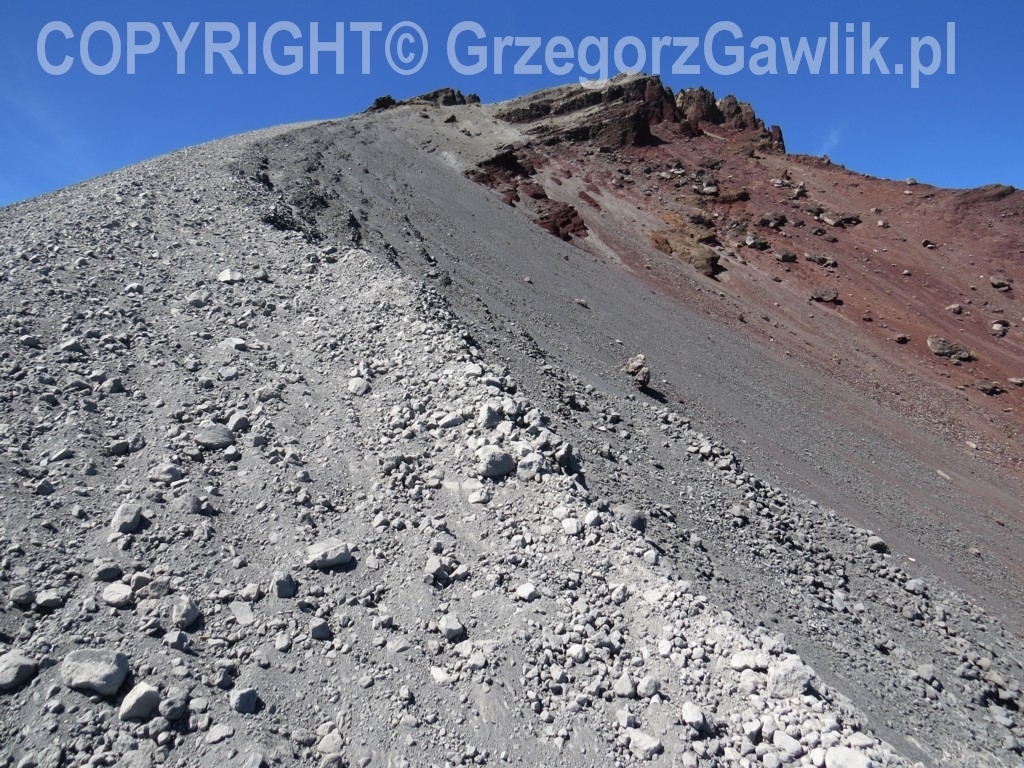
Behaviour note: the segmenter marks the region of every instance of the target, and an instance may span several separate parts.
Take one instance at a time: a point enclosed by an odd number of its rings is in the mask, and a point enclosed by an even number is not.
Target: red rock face
[[[536,155],[527,148],[517,150],[506,149],[493,157],[479,163],[477,168],[467,173],[470,178],[499,192],[506,204],[514,206],[520,204],[526,207],[543,229],[562,240],[569,241],[574,237],[587,237],[587,230],[583,220],[573,205],[549,198],[543,185],[534,180],[536,172],[533,162]]]
[[[758,146],[773,152],[784,151],[781,129],[776,126],[767,132],[750,105],[728,97],[720,108],[711,92],[704,89],[683,92],[677,97],[655,77],[637,77],[613,81],[601,89],[555,89],[515,102],[498,116],[509,122],[529,126],[528,132],[540,139],[540,147],[580,148],[595,147],[606,153],[629,148],[653,147],[702,135],[701,122],[705,121],[741,132],[751,132]],[[498,191],[509,206],[523,203],[545,230],[564,240],[586,236],[587,228],[584,219],[571,203],[549,199],[544,187],[533,178],[539,167],[548,165],[547,152],[530,142],[514,148],[507,148],[481,163],[466,175],[475,180]],[[705,192],[728,199],[743,199],[747,194],[739,190],[721,191]],[[703,254],[701,272],[711,275],[718,260]],[[600,204],[582,189],[579,198],[599,211]],[[652,132],[656,125],[668,134],[664,138]]]
[[[513,149],[520,170],[497,172],[508,160],[491,159],[470,175],[504,195],[522,209],[563,240],[588,232],[598,236],[580,244],[638,274],[656,290],[700,307],[762,341],[804,361],[815,370],[902,410],[909,419],[936,428],[960,444],[969,443],[1003,466],[1024,473],[1024,306],[1017,296],[1024,277],[1024,193],[1000,184],[963,192],[869,177],[832,164],[827,158],[786,154],[781,128],[767,129],[751,107],[730,96],[717,101],[705,88],[674,95],[654,78],[637,77],[596,92],[564,87],[513,102],[502,116],[523,126],[529,140]],[[926,340],[934,335],[956,343],[973,353],[969,362],[933,353]]]

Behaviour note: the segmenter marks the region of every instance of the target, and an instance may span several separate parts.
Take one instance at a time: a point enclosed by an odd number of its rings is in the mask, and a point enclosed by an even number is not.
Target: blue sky
[[[790,152],[829,154],[834,161],[860,172],[958,187],[998,182],[1024,186],[1024,156],[1018,145],[1024,111],[1024,71],[1019,40],[1024,21],[1024,5],[950,2],[946,0],[848,3],[816,1],[642,4],[614,2],[419,3],[395,2],[373,6],[315,0],[299,3],[265,0],[244,1],[52,2],[4,3],[0,13],[0,206],[39,194],[181,147],[274,124],[344,116],[363,109],[382,93],[404,98],[448,84],[492,102],[585,76],[577,61],[585,37],[608,37],[609,74],[615,74],[614,45],[630,35],[644,46],[646,72],[652,69],[654,37],[699,38],[699,45],[686,63],[699,65],[700,73],[673,74],[670,68],[687,43],[674,40],[662,50],[662,79],[675,90],[700,85],[750,101],[766,122],[781,124]],[[418,24],[429,43],[425,63],[414,75],[395,74],[385,56],[385,36],[403,20]],[[122,48],[116,68],[108,75],[90,74],[80,53],[83,34],[93,22],[109,22]],[[241,32],[236,58],[243,74],[232,74],[224,58],[214,55],[212,74],[205,74],[207,23],[232,22]],[[333,40],[336,22],[345,22],[345,74],[336,75],[334,53],[320,53],[318,75],[309,70],[309,27],[318,21],[321,40]],[[286,46],[302,46],[304,65],[292,76],[272,73],[264,56],[264,37],[273,22],[292,22],[303,36],[292,41],[286,28],[271,39],[270,57],[281,66],[289,62]],[[921,75],[918,88],[911,88],[911,39],[933,37],[942,59],[933,75]],[[528,61],[540,73],[516,74],[513,66],[530,44],[514,42],[504,53],[502,74],[495,74],[493,37],[541,38],[541,50]],[[150,23],[161,35],[155,52],[135,56],[135,74],[128,74],[129,22]],[[810,74],[805,60],[794,75],[786,74],[786,49],[796,49],[800,37],[808,37],[810,53],[824,37],[820,74]],[[870,24],[868,49],[883,35],[890,39],[879,49],[890,74],[862,75],[865,23]],[[735,60],[725,46],[742,46],[744,66],[735,74],[715,73],[704,38],[718,21],[737,25],[717,34],[709,52],[719,68]],[[74,58],[66,74],[47,74],[38,58],[37,43],[45,24],[63,21],[74,37],[55,30],[45,38],[44,54],[48,67]],[[94,70],[112,59],[111,35],[97,26],[87,49]],[[555,66],[573,65],[568,74],[556,74],[544,59],[545,47],[560,35],[573,46],[573,57],[551,60]],[[193,20],[200,24],[184,55],[185,74],[177,74],[177,55],[163,23],[182,36]],[[391,60],[418,62],[422,46],[401,33],[394,33]],[[455,63],[448,57],[447,40],[454,26],[463,21],[477,22],[487,36],[478,42],[468,30],[458,37]],[[477,74],[458,73],[474,61],[469,45],[486,45],[489,67]],[[772,38],[779,74],[754,74],[751,69],[766,65],[769,46],[756,37]],[[830,74],[830,22],[837,22],[839,74]],[[256,22],[255,74],[248,74],[248,23]],[[955,74],[948,74],[947,22],[955,23]],[[855,75],[845,75],[847,37],[853,42]],[[636,61],[636,46],[624,41],[621,59],[628,67]],[[917,61],[927,70],[933,49],[919,41]],[[362,35],[369,35],[369,74],[362,73]],[[381,32],[361,32],[352,22],[381,22]],[[149,43],[148,31],[134,34],[139,48]],[[587,62],[600,60],[600,48],[591,46]],[[228,32],[212,32],[214,44],[228,39]]]

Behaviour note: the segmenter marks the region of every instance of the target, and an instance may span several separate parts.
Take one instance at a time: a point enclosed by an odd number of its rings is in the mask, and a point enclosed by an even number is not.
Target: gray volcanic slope
[[[279,128],[189,149],[0,211],[0,278],[4,316],[0,345],[0,540],[0,766],[165,765],[271,766],[626,765],[638,762],[688,766],[1019,766],[1022,658],[1019,586],[995,565],[986,573],[942,520],[969,513],[973,500],[920,459],[927,454],[956,476],[956,462],[936,437],[916,456],[892,446],[893,416],[659,295],[598,254],[552,238],[462,173],[519,135],[488,107],[421,103],[334,122]],[[651,391],[636,391],[618,367],[641,351],[655,370]],[[995,505],[1015,505],[1008,480],[977,478]]]

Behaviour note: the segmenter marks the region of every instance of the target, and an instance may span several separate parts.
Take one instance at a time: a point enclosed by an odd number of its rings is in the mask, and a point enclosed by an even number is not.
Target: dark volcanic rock
[[[994,396],[1004,393],[1006,391],[998,382],[988,381],[982,381],[977,384],[978,390],[987,395]]]
[[[704,276],[713,277],[718,272],[720,259],[719,254],[709,248],[699,245],[688,249],[681,254],[677,254]]]
[[[962,345],[956,342],[952,342],[938,336],[928,336],[927,343],[928,347],[935,355],[948,358],[959,361],[966,362],[971,361],[974,357],[972,353]]]
[[[991,184],[965,191],[960,194],[960,203],[963,205],[973,205],[1001,201],[1018,191],[1012,186],[1000,184]]]
[[[396,106],[399,104],[389,93],[376,98],[371,106],[365,111],[369,112],[382,111]]]
[[[588,233],[584,220],[575,207],[569,204],[556,201],[548,200],[542,208],[542,212],[538,219],[538,224],[549,233],[565,241],[570,241],[573,236],[586,237]]]
[[[679,123],[681,116],[671,90],[663,85],[658,77],[618,76],[599,89],[583,89],[570,87],[544,92],[536,98],[519,103],[498,115],[501,119],[514,123],[533,123],[546,118],[557,118],[537,132],[550,144],[560,141],[589,142],[613,149],[631,146],[646,146],[660,142],[651,132],[651,126],[663,123]]]
[[[468,104],[467,99],[459,90],[448,87],[445,87],[440,89],[426,93],[403,102],[403,104],[415,104],[422,103],[431,104],[435,106],[455,106]]]
[[[997,290],[1005,292],[1012,289],[1012,280],[1002,275],[994,275],[990,277],[990,285]]]

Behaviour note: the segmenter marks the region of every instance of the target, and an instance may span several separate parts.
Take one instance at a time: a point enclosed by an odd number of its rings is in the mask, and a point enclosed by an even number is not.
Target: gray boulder
[[[122,702],[119,712],[119,719],[123,721],[130,720],[147,720],[160,705],[161,698],[159,690],[154,686],[143,681],[134,686],[131,691],[127,694]]]
[[[235,440],[235,435],[233,431],[226,426],[219,424],[212,424],[203,426],[196,430],[194,437],[195,442],[203,448],[210,450],[222,450],[234,444]]]
[[[349,564],[353,560],[348,543],[336,538],[331,538],[314,543],[308,547],[305,563],[309,568],[327,569]]]
[[[516,463],[512,456],[497,446],[487,445],[477,451],[478,466],[477,473],[486,478],[501,478],[516,470]]]
[[[835,746],[828,749],[825,754],[825,768],[872,768],[872,761],[864,754],[848,747]]]
[[[21,652],[13,649],[0,657],[0,692],[12,691],[27,682],[36,674],[37,664]]]
[[[794,698],[803,695],[810,685],[815,676],[813,670],[802,662],[798,655],[789,655],[771,665],[768,672],[767,689],[768,693],[771,697],[783,699]]]
[[[104,696],[113,696],[124,682],[129,672],[129,660],[123,653],[99,649],[83,649],[71,652],[65,658],[61,667],[61,676],[67,686],[80,691],[91,692]]]

